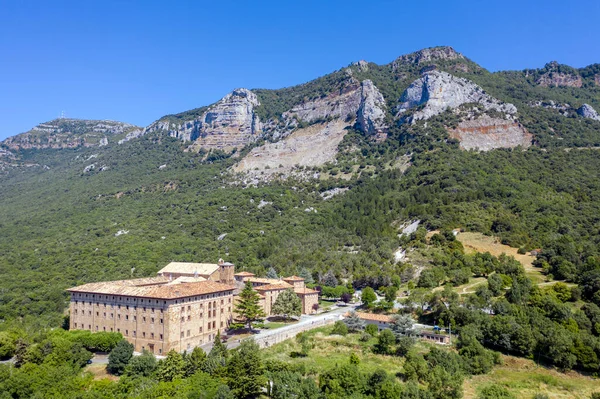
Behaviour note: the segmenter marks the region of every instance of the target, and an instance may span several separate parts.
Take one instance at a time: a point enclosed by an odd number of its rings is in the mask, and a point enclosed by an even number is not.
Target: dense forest
[[[330,276],[355,288],[371,287],[382,292],[399,281],[410,291],[405,310],[424,321],[439,321],[459,332],[461,339],[452,357],[433,350],[423,356],[407,351],[402,355],[413,370],[411,376],[366,375],[351,361],[316,377],[268,363],[257,367],[257,382],[267,378],[295,387],[295,397],[377,397],[430,398],[461,397],[461,393],[434,394],[432,386],[444,390],[450,376],[434,370],[455,370],[457,376],[474,374],[494,364],[494,351],[526,357],[565,370],[597,373],[600,368],[600,157],[600,123],[573,113],[567,117],[551,109],[530,106],[531,102],[551,100],[577,107],[586,101],[600,109],[600,89],[591,83],[598,65],[578,70],[552,65],[533,71],[489,73],[469,60],[442,62],[437,65],[476,82],[496,98],[516,104],[521,122],[534,136],[533,147],[482,152],[461,150],[458,141],[448,137],[447,128],[457,125],[456,115],[449,111],[423,122],[399,125],[391,120],[385,141],[377,141],[352,128],[344,137],[335,161],[310,170],[322,174],[320,179],[293,178],[245,186],[230,169],[253,145],[230,155],[221,151],[184,152],[185,143],[155,132],[119,145],[112,143],[102,148],[22,150],[17,155],[24,166],[3,170],[0,180],[0,344],[23,357],[18,368],[0,367],[0,384],[5,398],[60,397],[58,392],[83,391],[79,397],[164,397],[180,389],[189,397],[249,397],[234,386],[247,355],[262,363],[251,342],[211,363],[199,354],[173,354],[159,364],[130,366],[118,383],[91,382],[80,370],[98,345],[82,335],[56,330],[64,323],[68,287],[87,282],[152,275],[170,261],[214,262],[221,257],[236,264],[237,271],[247,270],[264,276],[270,268],[281,274],[300,274],[308,270],[317,285],[327,286]],[[349,73],[340,71],[303,85],[280,90],[255,90],[262,104],[258,111],[262,118],[276,118],[298,102],[343,89]],[[512,257],[468,254],[450,231],[456,229],[492,235],[523,253],[536,250],[535,266],[552,285],[536,285]],[[399,68],[369,64],[368,70],[350,66],[354,78],[374,80],[391,108],[421,68],[413,65]],[[583,87],[542,87],[533,83],[549,70],[582,75]],[[393,258],[399,247],[427,258],[424,270]],[[473,294],[459,296],[451,289],[474,278],[487,279]],[[421,228],[411,235],[401,235],[399,225],[419,219]],[[203,113],[204,107],[168,117],[175,122]],[[38,380],[28,392],[16,390],[29,378]],[[336,188],[348,190],[324,200],[323,194]],[[104,346],[117,346],[115,337],[107,337]],[[85,171],[91,160],[101,167]],[[382,396],[384,384],[391,396]],[[402,346],[399,339],[388,345]],[[427,238],[427,231],[440,231]]]

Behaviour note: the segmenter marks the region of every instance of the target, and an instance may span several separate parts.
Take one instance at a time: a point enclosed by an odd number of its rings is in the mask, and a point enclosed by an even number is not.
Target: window
[[[143,311],[146,312],[146,307],[143,307]]]
[[[212,303],[209,302],[208,304],[208,308],[211,309],[212,307]]]
[[[120,330],[121,329],[117,328],[117,332],[120,332]]]
[[[163,334],[161,334],[159,336],[161,341],[162,339],[163,341]]]
[[[129,305],[128,306],[127,304],[126,309],[129,310]]]
[[[224,303],[224,301],[222,298],[221,300],[221,305],[225,304]]]
[[[146,318],[144,315],[143,318],[142,322],[145,323],[146,322]]]
[[[217,322],[213,321],[213,329],[217,328],[216,327],[216,323]]]
[[[133,336],[136,337],[136,330],[133,330]]]
[[[106,327],[104,325],[103,330],[104,331],[106,331]]]
[[[146,336],[146,332],[142,332],[142,337],[145,338]]]
[[[231,303],[231,298],[228,298],[228,303]]]
[[[200,313],[200,318],[204,317],[203,316],[203,313]]]
[[[74,312],[77,316],[78,311],[76,308],[74,311]]]
[[[129,315],[125,315],[125,319],[128,320],[129,320]]]
[[[96,326],[96,331],[98,331],[98,326]]]
[[[185,311],[185,307],[181,307],[181,312],[184,312]]]
[[[96,312],[96,316],[99,316],[99,312]]]
[[[191,316],[189,314],[187,317],[187,321],[190,321],[191,320]]]
[[[118,314],[117,317],[119,321],[121,318],[120,316],[122,315]]]
[[[163,324],[163,320],[164,319],[160,318],[160,324]]]
[[[154,323],[155,320],[153,316],[151,319],[151,323]]]
[[[153,313],[155,312],[155,308],[153,306],[151,309],[152,314]]]
[[[154,334],[152,331],[151,335],[151,339],[154,339]]]
[[[180,334],[180,338],[184,338],[184,333],[183,330]]]
[[[90,315],[92,315],[92,311],[90,311],[92,310],[88,311],[88,315],[92,316]]]
[[[190,335],[190,330],[187,330],[187,337],[191,336]]]
[[[137,317],[135,314],[133,317],[134,322],[135,321],[137,321]]]
[[[185,317],[182,316],[181,318],[181,322],[184,322],[185,318]]]
[[[202,333],[203,328],[201,326],[199,329],[199,333]]]
[[[228,312],[231,312],[231,307],[228,307]]]
[[[188,305],[187,310],[190,311],[191,311],[191,306]]]
[[[114,313],[111,313],[110,317],[112,318],[110,319],[114,318]]]
[[[159,354],[162,354],[162,349],[159,349]]]
[[[128,330],[125,330],[125,335],[128,336]]]
[[[220,322],[220,327],[223,327],[223,321]]]
[[[224,313],[224,309],[222,307],[221,312],[222,315]]]

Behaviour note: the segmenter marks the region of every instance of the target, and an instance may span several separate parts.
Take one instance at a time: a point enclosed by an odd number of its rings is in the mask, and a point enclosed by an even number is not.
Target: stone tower
[[[221,283],[232,284],[234,283],[234,270],[235,266],[232,263],[226,262],[222,259],[219,259],[218,263],[219,269],[219,280]]]

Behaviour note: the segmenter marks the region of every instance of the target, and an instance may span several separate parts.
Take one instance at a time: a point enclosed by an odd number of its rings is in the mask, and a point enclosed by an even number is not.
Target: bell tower
[[[232,284],[234,283],[234,269],[235,267],[233,263],[226,262],[222,259],[219,259],[218,263],[219,269],[219,280],[221,283]]]

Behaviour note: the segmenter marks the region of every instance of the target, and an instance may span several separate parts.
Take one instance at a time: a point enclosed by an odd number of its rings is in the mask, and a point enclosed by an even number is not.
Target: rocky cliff
[[[487,151],[498,148],[510,148],[520,146],[524,148],[531,146],[533,137],[521,124],[514,120],[497,118],[486,115],[482,115],[474,119],[461,121],[456,129],[449,129],[449,136],[459,140],[461,148],[468,150],[474,150]]]
[[[186,142],[192,142],[191,149],[207,148],[226,149],[239,148],[256,140],[262,132],[261,123],[255,109],[260,103],[254,93],[244,88],[236,89],[208,108],[198,117],[180,122],[173,122],[167,117],[161,119],[148,126],[142,134],[159,131],[165,131],[169,136],[178,138]]]
[[[98,147],[108,145],[109,142],[118,141],[120,137],[124,136],[133,132],[139,132],[141,129],[133,125],[121,122],[106,120],[87,120],[63,118],[40,124],[29,131],[9,138],[0,143],[4,147],[12,150],[54,148],[52,149],[69,148],[74,148],[82,146],[89,147]]]
[[[600,116],[596,110],[591,106],[588,104],[584,104],[578,109],[577,110],[577,114],[585,118],[594,119],[592,120],[600,121]]]
[[[425,65],[436,61],[459,60],[463,60],[466,58],[460,53],[455,51],[452,47],[446,46],[442,46],[440,47],[436,47],[423,49],[416,52],[400,56],[392,64],[393,70],[397,70],[401,66],[405,64]]]
[[[385,99],[381,93],[371,80],[364,80],[361,85],[361,99],[357,114],[357,126],[362,132],[368,135],[378,135],[385,134],[387,127],[385,123],[386,109]]]
[[[537,78],[536,83],[543,87],[574,87],[581,88],[583,84],[582,77],[573,68],[561,66],[561,65],[554,61],[550,63],[548,63]]]
[[[493,110],[507,114],[515,114],[517,110],[514,105],[502,102],[488,95],[481,87],[466,79],[456,77],[446,72],[434,70],[424,73],[422,77],[414,81],[404,92],[399,100],[400,104],[396,108],[398,117],[403,121],[410,121],[425,120],[444,112],[447,108],[454,109],[466,103],[477,103],[481,105],[487,110]],[[404,117],[407,112],[417,108],[411,115]]]

